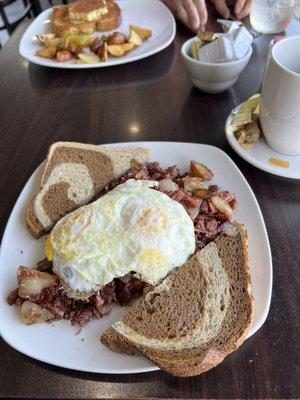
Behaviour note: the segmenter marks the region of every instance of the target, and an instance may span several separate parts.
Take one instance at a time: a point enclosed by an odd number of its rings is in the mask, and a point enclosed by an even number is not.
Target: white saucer
[[[287,155],[277,152],[270,148],[263,137],[259,139],[256,143],[254,143],[250,150],[244,150],[240,145],[235,137],[234,133],[228,133],[227,129],[230,124],[233,115],[231,112],[226,121],[225,125],[225,129],[226,137],[231,147],[235,151],[245,160],[256,167],[272,174],[288,178],[296,179],[300,179],[300,156],[291,156]],[[272,164],[268,161],[270,157],[289,162],[289,167],[287,168],[280,167]]]

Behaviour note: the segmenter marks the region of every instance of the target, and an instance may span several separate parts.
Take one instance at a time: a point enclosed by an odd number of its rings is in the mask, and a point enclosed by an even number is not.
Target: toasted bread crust
[[[101,337],[101,342],[115,352],[120,353],[131,355],[137,355],[141,354],[138,348],[131,342],[113,328],[111,328],[106,331],[105,331]]]
[[[106,5],[107,3],[108,13],[102,16],[102,18],[97,21],[96,28],[97,31],[102,32],[113,30],[117,28],[118,28],[121,23],[121,11],[117,3],[116,3],[112,0],[107,0]]]
[[[82,0],[78,0],[70,4],[69,9],[70,11],[75,12],[82,12],[86,13],[102,8],[106,6],[105,2],[102,0],[88,0],[90,1]]]
[[[34,212],[34,197],[29,204],[25,211],[25,220],[26,226],[29,231],[33,237],[38,238],[40,237],[46,233],[43,228],[43,227],[38,220]]]

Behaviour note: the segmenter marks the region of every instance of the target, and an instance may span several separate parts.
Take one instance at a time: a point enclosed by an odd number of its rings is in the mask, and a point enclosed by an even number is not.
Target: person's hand
[[[205,0],[162,0],[166,5],[176,17],[180,20],[190,29],[195,32],[201,30],[205,30],[205,26],[207,21],[207,11],[206,7]]]
[[[241,19],[245,18],[250,12],[251,2],[251,0],[237,0],[235,3],[234,7],[234,11],[236,18]],[[227,5],[225,0],[211,0],[219,14],[226,19],[228,19],[230,15],[230,11]]]

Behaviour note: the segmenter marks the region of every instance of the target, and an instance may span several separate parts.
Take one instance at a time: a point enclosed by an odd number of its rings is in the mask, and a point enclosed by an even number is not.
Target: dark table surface
[[[225,398],[299,398],[299,304],[300,182],[267,174],[246,163],[229,148],[224,135],[224,121],[231,109],[251,95],[259,91],[271,37],[265,36],[256,39],[252,59],[233,88],[220,95],[208,95],[193,89],[185,74],[180,56],[180,46],[191,34],[180,26],[174,43],[162,52],[148,59],[117,67],[91,70],[55,70],[29,64],[18,55],[19,40],[25,29],[25,25],[20,27],[0,53],[0,120],[1,136],[0,159],[0,231],[1,235],[17,197],[30,175],[44,158],[50,144],[58,140],[69,140],[94,143],[153,140],[182,141],[211,144],[223,149],[236,163],[254,190],[265,218],[273,254],[274,280],[272,303],[268,318],[262,328],[235,353],[227,357],[221,365],[199,377],[189,378],[176,378],[161,372],[130,375],[109,375],[82,373],[55,367],[33,360],[17,352],[0,339],[0,397],[52,398],[112,398],[116,397]],[[287,33],[300,33],[300,25],[294,22]]]

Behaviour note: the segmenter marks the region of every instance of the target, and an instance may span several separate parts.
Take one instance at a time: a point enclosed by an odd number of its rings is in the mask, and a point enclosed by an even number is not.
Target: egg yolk
[[[45,254],[48,260],[48,261],[52,261],[53,259],[53,249],[51,243],[51,232],[47,237],[45,244]]]

